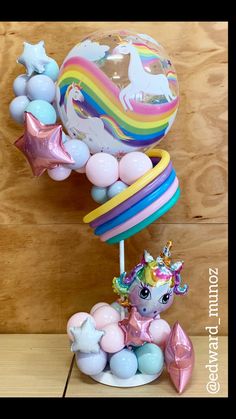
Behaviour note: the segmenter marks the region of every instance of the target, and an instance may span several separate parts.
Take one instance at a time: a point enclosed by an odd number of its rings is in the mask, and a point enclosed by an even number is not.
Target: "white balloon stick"
[[[120,268],[120,274],[122,274],[125,270],[125,261],[124,244],[124,240],[121,240],[119,243],[119,252]]]

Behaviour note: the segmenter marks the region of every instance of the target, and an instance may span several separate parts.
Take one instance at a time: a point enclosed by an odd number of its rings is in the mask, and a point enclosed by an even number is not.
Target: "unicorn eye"
[[[145,299],[149,299],[151,298],[151,294],[150,290],[146,287],[143,287],[140,292],[139,294],[140,298]]]
[[[169,293],[167,293],[163,295],[159,300],[160,303],[163,304],[167,304],[167,303],[169,300],[171,294]]]

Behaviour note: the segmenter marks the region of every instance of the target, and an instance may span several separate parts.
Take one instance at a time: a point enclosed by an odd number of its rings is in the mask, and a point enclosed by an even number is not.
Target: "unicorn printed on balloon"
[[[71,137],[82,139],[89,147],[92,154],[103,151],[119,157],[130,151],[143,150],[158,143],[168,132],[174,122],[179,102],[177,77],[173,65],[162,46],[150,37],[146,35],[137,35],[127,31],[116,31],[92,36],[84,40],[73,48],[65,59],[61,67],[57,83],[57,105],[59,114],[65,128]]]
[[[182,296],[188,292],[188,285],[182,284],[181,275],[183,261],[172,262],[170,250],[172,245],[170,240],[164,247],[160,255],[155,259],[145,250],[141,260],[128,274],[124,271],[120,276],[113,278],[113,290],[120,297],[110,305],[104,302],[98,303],[91,309],[90,313],[76,313],[69,319],[67,327],[68,335],[72,342],[71,349],[76,355],[77,366],[83,373],[89,375],[95,380],[108,385],[127,387],[142,385],[154,380],[160,376],[165,366],[174,385],[179,393],[183,392],[191,377],[194,363],[194,350],[190,339],[178,322],[171,328],[167,322],[160,317],[161,313],[165,311],[172,305],[175,295]]]

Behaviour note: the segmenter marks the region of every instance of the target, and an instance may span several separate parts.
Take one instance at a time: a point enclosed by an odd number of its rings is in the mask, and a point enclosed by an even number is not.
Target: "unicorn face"
[[[79,86],[73,83],[72,89],[73,95],[73,99],[82,102],[84,101],[84,97],[83,94],[82,94]]]
[[[138,312],[143,316],[155,318],[158,314],[167,309],[172,305],[174,298],[174,294],[173,289],[168,284],[164,284],[157,287],[152,287],[149,285],[145,284],[138,280],[136,280],[131,286],[129,292],[129,301],[131,305],[137,307]]]
[[[118,53],[124,55],[126,55],[130,53],[132,48],[132,43],[130,42],[128,43],[126,43],[118,45],[113,51],[113,53]]]

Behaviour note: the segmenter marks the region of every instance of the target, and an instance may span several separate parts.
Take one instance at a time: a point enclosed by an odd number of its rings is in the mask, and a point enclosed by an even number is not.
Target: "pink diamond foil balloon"
[[[167,370],[174,385],[179,393],[182,393],[187,385],[192,375],[193,368],[194,364],[194,351],[192,343],[190,339],[177,321],[172,328],[166,347],[165,352],[165,359]]]

